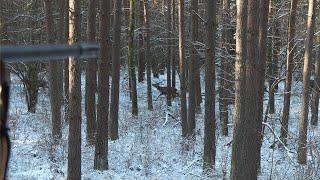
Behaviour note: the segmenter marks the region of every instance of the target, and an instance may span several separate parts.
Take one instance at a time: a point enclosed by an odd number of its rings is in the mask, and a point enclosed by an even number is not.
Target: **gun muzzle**
[[[36,61],[57,60],[65,59],[69,57],[84,58],[95,58],[99,56],[100,46],[97,44],[78,44],[74,45],[42,45],[20,46],[11,46],[13,45],[0,46],[0,58],[6,62],[32,61]]]

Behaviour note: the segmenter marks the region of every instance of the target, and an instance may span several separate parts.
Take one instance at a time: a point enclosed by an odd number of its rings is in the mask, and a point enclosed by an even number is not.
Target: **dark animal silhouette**
[[[157,100],[161,95],[165,95],[171,97],[171,99],[175,99],[174,98],[179,96],[179,94],[176,88],[163,86],[160,86],[158,82],[157,84],[152,84],[160,93],[160,95],[155,99]]]

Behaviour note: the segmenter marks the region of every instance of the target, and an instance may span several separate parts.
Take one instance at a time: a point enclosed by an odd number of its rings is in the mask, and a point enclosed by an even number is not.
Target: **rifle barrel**
[[[100,48],[99,44],[77,44],[75,45],[42,45],[20,46],[14,46],[12,45],[0,46],[0,59],[6,62],[32,61],[58,60],[64,59],[69,57],[84,58],[94,58],[98,57]]]

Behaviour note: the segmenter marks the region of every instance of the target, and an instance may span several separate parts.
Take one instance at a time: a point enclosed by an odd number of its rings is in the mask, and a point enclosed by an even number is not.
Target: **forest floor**
[[[94,147],[86,144],[86,121],[84,113],[82,113],[82,179],[211,179],[202,173],[203,135],[204,124],[203,113],[198,115],[196,124],[197,132],[194,148],[187,152],[182,151],[181,124],[179,120],[179,97],[174,100],[172,108],[167,110],[165,97],[160,97],[154,104],[154,111],[147,111],[146,82],[138,83],[139,117],[132,119],[127,77],[123,70],[121,77],[119,121],[119,131],[120,139],[116,141],[109,141],[109,171],[93,171]],[[67,179],[68,126],[65,122],[63,125],[63,137],[57,146],[52,146],[51,135],[50,106],[47,89],[40,89],[37,111],[34,115],[27,112],[22,83],[13,75],[11,91],[9,125],[11,130],[10,134],[12,138],[12,152],[9,167],[8,179]],[[296,157],[301,84],[294,82],[290,121],[290,130],[287,148],[278,147],[279,142],[276,136],[280,135],[280,120],[283,98],[283,85],[280,85],[279,92],[276,96],[276,113],[268,116],[268,124],[273,130],[266,129],[261,153],[262,157],[262,167],[259,179],[320,179],[320,127],[310,127],[308,137],[309,146],[308,155],[308,165],[302,166],[297,164]],[[231,160],[232,124],[230,124],[230,133],[228,137],[221,137],[218,112],[217,117],[217,149],[214,179],[228,179]],[[153,81],[165,83],[165,75],[158,79],[154,77]],[[154,100],[159,94],[157,90],[153,89]],[[170,118],[165,114],[169,111],[176,119]],[[82,92],[84,92],[84,78],[82,78]],[[82,105],[84,108],[84,98],[82,98]],[[232,119],[232,112],[230,113],[230,119]]]

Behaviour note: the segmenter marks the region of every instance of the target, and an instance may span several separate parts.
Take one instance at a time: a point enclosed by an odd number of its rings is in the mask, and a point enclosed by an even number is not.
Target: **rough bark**
[[[192,0],[191,2],[190,13],[191,17],[190,30],[191,30],[190,35],[191,41],[190,48],[189,53],[190,51],[190,56],[188,65],[189,73],[188,72],[189,77],[189,81],[188,112],[188,131],[190,138],[195,138],[195,133],[196,123],[195,119],[196,103],[196,90],[197,72],[196,74],[197,64],[196,60],[197,56],[197,51],[193,43],[197,40],[197,29],[198,19],[197,15],[198,5],[198,1],[196,0]]]
[[[305,51],[304,55],[303,74],[303,87],[301,99],[301,111],[299,123],[299,130],[298,153],[298,163],[302,164],[306,164],[307,152],[307,138],[308,116],[309,107],[310,81],[311,64],[312,58],[312,51],[314,34],[315,18],[315,10],[317,6],[316,4],[316,0],[309,0],[308,11],[307,31],[307,35],[305,41]]]
[[[94,169],[101,170],[108,170],[108,129],[109,91],[109,54],[110,44],[107,40],[109,36],[110,26],[110,20],[109,22],[111,6],[110,5],[110,1],[106,0],[100,0],[100,21],[99,19],[100,25],[100,40],[101,52],[100,57],[98,60],[98,93],[97,116],[97,129],[95,141],[95,150],[94,165]]]
[[[81,179],[81,78],[80,63],[73,57],[69,59],[69,105],[70,103],[69,112],[70,116],[69,123],[69,129],[68,152],[68,179]],[[80,9],[80,2],[76,0],[69,0],[69,44],[74,44],[80,41],[80,31],[81,29],[80,24],[81,20]]]
[[[69,122],[69,117],[71,116],[67,113],[69,113],[69,61],[68,59],[64,61],[64,97],[65,113],[64,118],[65,122]],[[64,0],[64,13],[63,17],[65,21],[64,26],[64,34],[63,32],[65,42],[69,43],[68,42],[69,36],[69,2],[66,0]],[[60,17],[62,17],[62,14],[60,14]]]
[[[235,87],[236,85],[235,110],[234,129],[232,151],[231,174],[231,179],[257,179],[258,157],[259,133],[261,131],[258,127],[260,122],[258,110],[255,104],[258,99],[258,89],[257,85],[259,81],[258,76],[257,78],[258,53],[255,48],[258,46],[258,30],[259,22],[258,24],[259,10],[259,1],[251,0],[237,0],[237,14],[236,37],[236,65],[235,70],[236,80]]]
[[[115,140],[119,138],[118,131],[118,122],[119,116],[118,118],[119,108],[119,93],[120,71],[120,50],[121,46],[120,41],[121,22],[121,20],[122,6],[121,1],[116,1],[115,8],[113,35],[114,41],[112,49],[112,84],[111,95],[110,114],[110,118],[109,122],[110,124],[109,128],[110,136],[111,140]]]
[[[216,14],[217,8],[216,10],[217,0],[206,0],[207,21],[206,30],[206,46],[207,46],[206,50],[205,71],[205,118],[204,141],[203,167],[205,173],[208,173],[208,171],[213,170],[215,163],[216,148],[215,145],[215,49],[216,41],[215,43],[217,25],[216,20]]]
[[[87,122],[87,127],[86,125],[87,131],[87,141],[90,145],[94,144],[94,137],[96,125],[96,100],[95,95],[97,84],[97,74],[96,76],[97,68],[97,64],[95,59],[92,59],[86,63],[86,76],[85,97],[85,106]],[[88,8],[87,29],[87,36],[88,42],[95,42],[96,32],[96,17],[96,0],[90,0],[88,3]]]
[[[54,62],[52,61],[50,62],[49,63],[49,87],[50,101],[52,116],[51,115],[52,125],[52,136],[54,140],[61,138],[61,113],[60,109],[61,107],[59,93],[59,89],[60,89],[58,80],[59,81],[63,80],[58,78],[61,77],[58,75],[59,71],[57,71],[59,66],[58,62]],[[45,0],[44,4],[45,6],[46,21],[47,43],[51,44],[54,43],[54,38],[53,25],[52,8],[52,4],[50,0]]]
[[[257,151],[258,151],[258,156],[257,154],[258,162],[257,160],[258,171],[260,170],[261,156],[261,148],[263,140],[263,130],[262,126],[263,112],[263,102],[264,92],[265,74],[266,70],[267,52],[267,43],[268,23],[269,5],[271,0],[260,0],[260,8],[259,8],[261,13],[259,19],[260,20],[259,27],[259,44],[258,46],[260,51],[259,52],[259,57],[258,66],[259,68],[257,77],[259,77],[258,88],[257,106],[257,111],[259,115],[258,119],[261,121],[256,125],[258,125],[257,130],[258,128],[258,138],[259,143]]]
[[[187,137],[188,129],[187,113],[186,94],[186,74],[185,55],[185,46],[184,48],[185,40],[185,36],[184,38],[185,33],[184,26],[185,28],[184,11],[185,5],[184,0],[179,0],[178,3],[178,8],[179,38],[179,59],[180,79],[180,104],[181,102],[180,106],[182,126],[182,135],[183,137]]]

